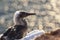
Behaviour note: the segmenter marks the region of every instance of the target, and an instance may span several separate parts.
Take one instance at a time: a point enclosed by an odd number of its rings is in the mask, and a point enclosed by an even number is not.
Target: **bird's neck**
[[[23,25],[27,24],[24,18],[17,18],[13,21],[15,21],[14,24],[17,25]]]

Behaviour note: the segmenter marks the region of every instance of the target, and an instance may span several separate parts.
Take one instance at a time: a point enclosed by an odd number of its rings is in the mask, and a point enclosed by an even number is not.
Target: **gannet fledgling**
[[[7,36],[8,40],[11,40],[18,39],[22,38],[24,33],[27,31],[27,23],[24,18],[30,15],[35,15],[35,13],[30,13],[24,12],[16,11],[13,18],[14,24],[14,26],[10,28],[3,34],[2,39]]]
[[[25,19],[24,18],[31,15],[37,15],[34,13],[30,13],[24,12],[16,11],[14,15],[14,20],[13,18],[14,22],[14,25],[17,25],[14,27],[18,29],[18,30],[22,29],[22,32],[25,33],[28,27],[27,28],[27,23]],[[22,24],[22,28],[21,26]],[[20,27],[17,27],[18,26]]]

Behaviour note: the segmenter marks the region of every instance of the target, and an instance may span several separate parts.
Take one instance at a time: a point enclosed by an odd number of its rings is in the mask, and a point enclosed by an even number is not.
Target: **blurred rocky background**
[[[36,13],[36,16],[30,16],[26,18],[27,24],[28,22],[28,26],[29,30],[28,28],[29,31],[36,29],[42,30],[40,29],[42,29],[46,31],[47,32],[51,32],[49,31],[55,30],[60,28],[60,0],[0,0],[0,34],[5,32],[6,30],[7,29],[12,26],[13,26],[13,16],[14,12],[18,10],[23,11]]]

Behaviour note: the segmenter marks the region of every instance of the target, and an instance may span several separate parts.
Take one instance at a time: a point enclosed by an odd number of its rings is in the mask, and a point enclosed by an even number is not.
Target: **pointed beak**
[[[35,15],[37,14],[35,13],[26,13],[26,16]]]

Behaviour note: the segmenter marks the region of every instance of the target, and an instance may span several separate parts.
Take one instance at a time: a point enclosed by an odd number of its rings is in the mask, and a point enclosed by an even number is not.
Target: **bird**
[[[4,33],[3,34],[1,38],[1,40],[5,39],[3,40],[5,40],[7,36],[7,40],[12,40],[17,39],[21,39],[26,31],[27,31],[28,27],[27,26],[27,22],[24,18],[31,15],[36,15],[36,13],[30,13],[26,12],[16,11],[14,14],[13,19],[14,25],[10,28]]]

